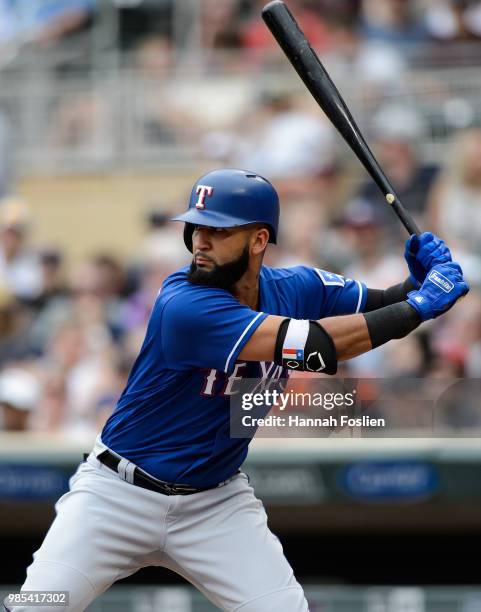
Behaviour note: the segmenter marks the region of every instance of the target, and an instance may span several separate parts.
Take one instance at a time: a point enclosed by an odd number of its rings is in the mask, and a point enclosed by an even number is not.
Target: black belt
[[[199,488],[195,488],[188,485],[168,483],[154,478],[136,466],[133,472],[133,484],[137,486],[167,495],[188,495],[218,487],[220,485],[214,485],[213,487]],[[107,449],[96,457],[99,461],[118,474],[118,466],[122,459]]]

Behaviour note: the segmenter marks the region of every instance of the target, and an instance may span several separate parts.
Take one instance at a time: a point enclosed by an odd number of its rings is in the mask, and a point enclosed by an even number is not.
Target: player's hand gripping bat
[[[413,219],[400,202],[390,182],[379,165],[354,120],[348,108],[334,84],[286,5],[280,0],[275,0],[265,6],[262,12],[262,16],[266,24],[291,63],[321,108],[354,152],[380,189],[386,199],[409,233],[419,235],[420,231]]]

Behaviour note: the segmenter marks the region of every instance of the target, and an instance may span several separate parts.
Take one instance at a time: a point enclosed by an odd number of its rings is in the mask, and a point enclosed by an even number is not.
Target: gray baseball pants
[[[181,575],[221,609],[230,612],[308,612],[308,605],[301,587],[283,553],[281,544],[268,528],[266,515],[262,502],[256,498],[245,474],[240,473],[222,487],[184,496],[168,496],[130,484],[97,460],[93,451],[72,477],[69,490],[56,504],[57,515],[27,572],[27,578],[21,590],[69,591],[69,606],[64,608],[15,606],[13,612],[48,612],[57,611],[80,612],[115,582],[132,574],[144,566],[163,566]]]

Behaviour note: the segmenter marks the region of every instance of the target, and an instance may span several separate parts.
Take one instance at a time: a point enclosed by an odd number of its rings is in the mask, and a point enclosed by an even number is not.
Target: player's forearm
[[[346,360],[371,350],[372,346],[370,336],[365,317],[361,314],[353,314],[355,315],[338,316],[323,319],[319,322],[331,337],[335,345],[338,361]]]
[[[420,325],[421,319],[413,307],[406,302],[402,302],[377,309],[373,312],[324,318],[319,321],[300,320],[270,315],[260,324],[239,355],[240,359],[248,361],[259,360],[269,360],[288,368],[335,374],[338,361],[346,360],[366,352],[394,338],[401,338]]]
[[[338,361],[346,360],[366,352],[391,340],[402,338],[418,327],[421,322],[421,318],[414,308],[406,302],[392,304],[368,313],[328,318],[320,321],[325,330],[329,333],[335,345]]]

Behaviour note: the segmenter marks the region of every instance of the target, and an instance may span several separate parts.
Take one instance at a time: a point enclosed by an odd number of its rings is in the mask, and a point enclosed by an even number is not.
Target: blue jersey
[[[115,410],[107,422],[101,435],[102,442],[155,477],[168,482],[188,484],[197,487],[207,487],[232,477],[246,458],[249,439],[230,438],[230,398],[242,378],[280,378],[283,368],[273,363],[239,361],[238,356],[256,329],[269,314],[301,319],[314,319],[362,311],[368,292],[363,284],[319,269],[304,267],[280,269],[263,266],[260,273],[260,291],[259,312],[251,309],[225,290],[193,284],[187,280],[188,266],[166,278],[154,305],[143,345]]]

